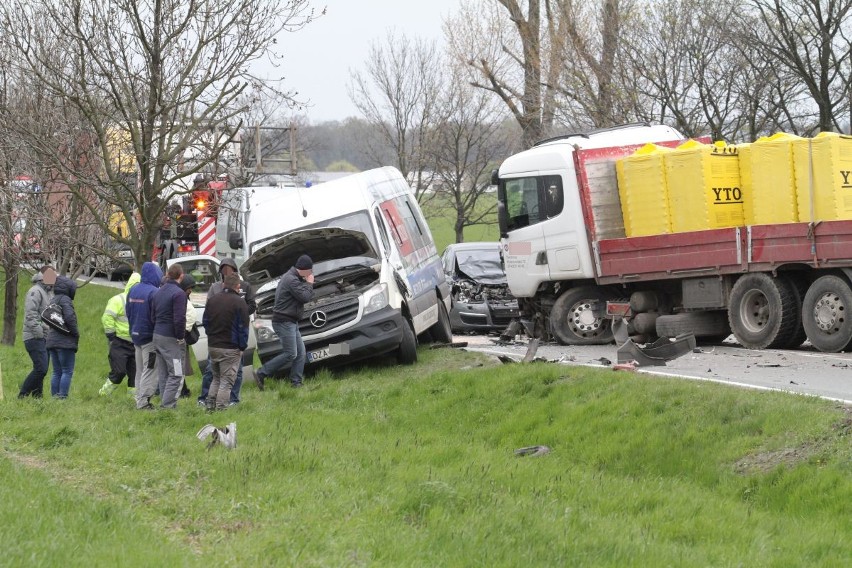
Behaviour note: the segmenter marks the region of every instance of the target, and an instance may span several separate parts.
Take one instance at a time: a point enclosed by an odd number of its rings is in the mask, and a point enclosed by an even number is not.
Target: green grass
[[[385,361],[333,373],[320,371],[299,391],[274,383],[263,393],[247,382],[241,406],[210,416],[191,401],[180,401],[177,411],[137,412],[125,396],[100,397],[96,394],[106,370],[106,345],[93,318],[113,291],[88,285],[80,290],[76,302],[85,334],[69,400],[17,400],[9,396],[29,365],[22,344],[0,347],[7,399],[0,404],[0,529],[5,547],[2,564],[16,566],[280,565],[285,566],[759,566],[846,565],[852,556],[852,460],[849,413],[820,399],[542,363],[502,365],[480,354],[421,347],[417,366],[402,368]],[[208,421],[221,426],[233,420],[238,424],[238,449],[206,448],[194,435]],[[515,458],[514,449],[542,443],[553,450],[543,457]],[[198,376],[189,383],[197,391]]]
[[[422,206],[435,242],[439,255],[450,244],[456,242],[454,227],[455,211],[449,209],[444,196],[438,196],[434,199],[426,202]],[[486,224],[471,226],[464,229],[465,242],[490,241],[499,241],[499,230],[496,223],[496,213],[489,217],[490,223]],[[477,203],[477,210],[484,210],[496,203],[496,192],[482,195]]]

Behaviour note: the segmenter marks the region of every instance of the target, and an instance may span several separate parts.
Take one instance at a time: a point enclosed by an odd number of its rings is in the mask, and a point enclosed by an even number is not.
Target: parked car
[[[209,255],[195,255],[167,260],[167,267],[175,263],[180,264],[186,274],[191,274],[196,283],[190,296],[190,300],[195,308],[199,325],[200,339],[191,347],[202,372],[206,369],[208,352],[207,339],[204,327],[199,323],[203,321],[203,316],[206,303],[208,290],[219,279],[219,259]],[[255,333],[250,329],[247,349],[243,352],[242,367],[252,366],[257,343]]]
[[[503,331],[512,319],[519,317],[518,302],[509,291],[500,255],[500,245],[496,242],[451,243],[445,250],[442,256],[442,261],[447,279],[451,284],[451,304],[450,320],[453,331]]]

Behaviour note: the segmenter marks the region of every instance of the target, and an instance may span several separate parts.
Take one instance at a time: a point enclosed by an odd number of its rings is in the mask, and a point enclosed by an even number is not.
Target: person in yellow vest
[[[102,316],[102,323],[109,346],[108,356],[110,367],[110,372],[105,382],[99,391],[100,395],[105,396],[111,394],[127,375],[128,392],[131,396],[135,396],[135,378],[136,372],[135,349],[130,336],[129,325],[125,310],[126,298],[131,288],[142,279],[139,273],[133,272],[127,282],[124,292],[114,296],[107,302],[105,310]]]

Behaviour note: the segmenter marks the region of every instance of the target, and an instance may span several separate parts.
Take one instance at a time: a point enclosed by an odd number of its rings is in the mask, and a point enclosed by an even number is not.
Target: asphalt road
[[[636,372],[716,382],[754,389],[790,392],[821,397],[852,405],[852,353],[822,354],[807,345],[797,350],[748,350],[737,345],[731,336],[723,345],[697,347],[699,352],[692,352],[668,363],[663,367],[641,367]],[[581,365],[610,368],[617,360],[615,345],[595,346],[563,346],[555,344],[540,344],[535,357],[568,365]],[[467,349],[521,360],[527,352],[528,343],[525,338],[508,344],[498,344],[496,336],[460,335],[455,337],[456,342],[467,342]]]

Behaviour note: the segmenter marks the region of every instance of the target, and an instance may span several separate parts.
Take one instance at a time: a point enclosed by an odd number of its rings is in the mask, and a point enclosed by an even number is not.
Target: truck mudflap
[[[613,333],[618,346],[617,353],[617,360],[618,364],[633,362],[639,367],[646,366],[665,366],[666,361],[673,360],[693,351],[696,347],[696,339],[692,333],[680,335],[672,339],[666,338],[661,338],[650,344],[646,344],[642,347],[633,342],[628,335],[627,324],[623,317],[614,316],[612,325]]]

